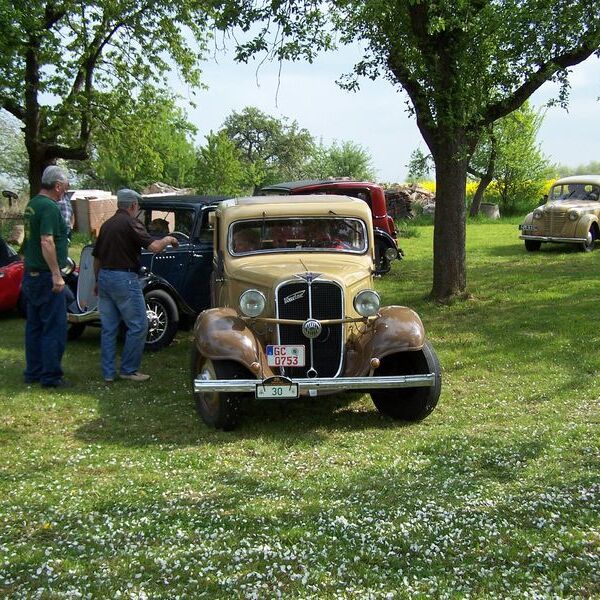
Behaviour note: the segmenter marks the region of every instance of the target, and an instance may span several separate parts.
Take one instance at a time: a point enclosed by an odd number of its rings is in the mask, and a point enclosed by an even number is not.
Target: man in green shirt
[[[49,166],[44,170],[40,192],[30,200],[25,210],[25,236],[24,249],[25,271],[22,287],[27,305],[27,317],[25,337],[26,363],[24,378],[26,383],[41,383],[42,387],[53,388],[68,386],[64,378],[61,363],[66,344],[67,324],[66,308],[67,304],[67,293],[60,269],[66,266],[68,253],[68,230],[57,203],[68,189],[68,180],[66,172],[57,166]]]

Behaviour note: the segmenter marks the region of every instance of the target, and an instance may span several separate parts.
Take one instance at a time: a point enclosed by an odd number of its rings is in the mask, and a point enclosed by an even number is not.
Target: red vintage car
[[[308,180],[272,184],[264,187],[258,191],[256,195],[296,195],[319,194],[333,194],[349,196],[365,201],[371,210],[375,241],[375,260],[378,275],[386,273],[390,270],[392,260],[403,258],[403,253],[397,244],[397,233],[394,221],[387,211],[385,193],[382,187],[376,183],[359,181],[343,178],[338,179]]]
[[[24,310],[23,300],[21,296],[21,286],[24,269],[24,263],[16,252],[4,239],[0,238],[0,312],[12,310],[18,308],[22,313]]]
[[[24,262],[14,249],[0,236],[0,312],[10,311],[16,309],[25,317],[26,312],[25,300],[22,292],[22,283],[24,272]],[[69,257],[67,266],[60,270],[66,283],[71,291],[76,289],[78,273],[75,262]]]

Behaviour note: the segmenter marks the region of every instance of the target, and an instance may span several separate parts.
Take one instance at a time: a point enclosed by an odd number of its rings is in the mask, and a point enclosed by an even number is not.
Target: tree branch
[[[56,10],[56,6],[51,1],[46,4],[44,15],[44,29],[49,30],[68,12],[64,9]]]
[[[540,65],[537,71],[508,97],[494,104],[490,105],[483,115],[479,125],[485,126],[509,114],[518,108],[558,70],[562,70],[579,64],[598,50],[598,38],[587,42],[575,50],[553,57]]]
[[[18,119],[18,120],[23,121],[25,117],[25,109],[11,97],[0,95],[0,107],[4,109]]]
[[[87,150],[84,146],[70,147],[57,144],[50,144],[45,147],[45,156],[47,160],[52,160],[57,158],[77,160],[85,160],[89,158],[89,154]]]

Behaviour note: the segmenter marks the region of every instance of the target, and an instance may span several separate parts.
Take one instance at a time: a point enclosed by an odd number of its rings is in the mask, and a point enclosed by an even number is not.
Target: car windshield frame
[[[234,257],[258,254],[321,252],[361,255],[368,251],[369,238],[366,223],[358,217],[335,216],[318,216],[287,217],[258,217],[234,221],[228,225],[227,246],[229,254]]]

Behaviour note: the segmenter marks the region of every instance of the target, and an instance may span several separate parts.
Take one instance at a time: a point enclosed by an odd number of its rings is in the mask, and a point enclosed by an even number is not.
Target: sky
[[[417,148],[428,151],[415,122],[406,112],[406,95],[386,80],[361,80],[361,90],[355,93],[341,90],[334,82],[343,74],[351,71],[357,54],[351,47],[320,56],[314,63],[284,63],[279,74],[279,65],[264,62],[257,71],[257,63],[236,64],[230,55],[220,55],[217,60],[211,59],[203,65],[203,80],[208,89],[198,92],[195,97],[196,108],[185,107],[191,120],[198,128],[197,143],[203,144],[206,133],[218,130],[227,116],[248,106],[254,106],[275,117],[294,120],[326,145],[347,140],[359,144],[372,155],[377,180],[383,182],[401,182],[405,180],[410,153]],[[600,159],[600,61],[593,57],[572,69],[569,112],[556,106],[548,109],[538,137],[543,153],[553,162],[572,167]],[[542,107],[558,89],[550,83],[546,83],[531,98],[533,106]],[[188,92],[175,77],[172,81],[175,91],[187,98]]]

